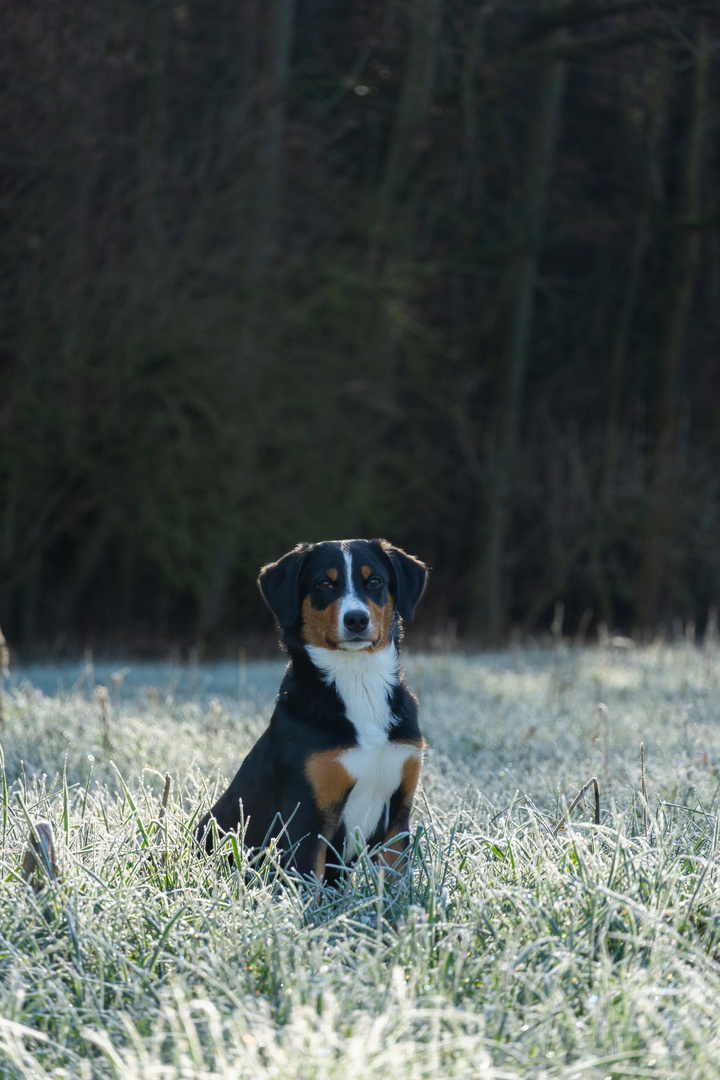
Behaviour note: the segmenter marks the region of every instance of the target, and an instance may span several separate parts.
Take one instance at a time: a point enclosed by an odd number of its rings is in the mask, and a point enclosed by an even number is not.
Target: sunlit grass
[[[408,683],[419,696],[429,754],[413,819],[411,874],[398,886],[365,859],[339,892],[297,885],[275,872],[272,863],[232,869],[223,850],[210,859],[195,857],[190,839],[193,818],[235,768],[268,719],[283,664],[247,665],[244,682],[225,669],[200,669],[194,687],[172,688],[165,669],[143,672],[143,685],[109,683],[105,710],[87,679],[70,694],[77,673],[63,672],[63,693],[45,694],[22,683],[23,672],[6,693],[2,745],[0,933],[0,1077],[244,1078],[503,1077],[717,1077],[720,1057],[720,965],[718,657],[687,646],[629,651],[595,650],[407,657]],[[22,879],[20,868],[29,830],[27,815],[52,820],[63,876],[36,893]],[[591,805],[566,814],[574,795],[591,775],[598,776],[602,813],[596,828]],[[647,804],[640,798],[640,741],[645,749]],[[167,771],[173,782],[164,814],[160,802]]]

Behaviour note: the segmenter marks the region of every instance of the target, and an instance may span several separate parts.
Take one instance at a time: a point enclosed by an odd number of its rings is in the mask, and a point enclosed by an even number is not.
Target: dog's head
[[[335,650],[354,651],[384,648],[397,633],[399,623],[395,613],[409,621],[413,619],[415,607],[424,590],[427,573],[425,564],[384,540],[344,540],[299,545],[279,560],[262,568],[258,582],[262,595],[283,629],[294,632],[304,644]]]

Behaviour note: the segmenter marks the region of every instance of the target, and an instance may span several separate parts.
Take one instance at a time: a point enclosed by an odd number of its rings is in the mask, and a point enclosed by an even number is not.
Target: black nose
[[[343,620],[344,624],[348,631],[355,633],[361,633],[365,631],[369,624],[369,614],[364,610],[350,610],[345,613]]]

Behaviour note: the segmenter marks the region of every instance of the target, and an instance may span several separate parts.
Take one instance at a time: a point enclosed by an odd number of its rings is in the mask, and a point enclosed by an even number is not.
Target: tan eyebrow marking
[[[331,581],[335,582],[338,578],[338,570],[334,568],[330,568],[327,572],[326,575]]]

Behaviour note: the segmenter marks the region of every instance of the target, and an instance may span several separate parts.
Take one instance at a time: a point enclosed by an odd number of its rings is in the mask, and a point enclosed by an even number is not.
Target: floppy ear
[[[395,604],[400,616],[408,621],[413,621],[415,606],[421,597],[425,587],[427,576],[427,569],[424,563],[400,549],[391,545],[385,541],[380,541],[384,551],[390,560],[395,580]]]
[[[259,573],[258,584],[264,599],[283,629],[287,629],[296,622],[300,610],[299,579],[305,556],[311,545],[306,543],[301,543],[279,560],[263,567]]]

